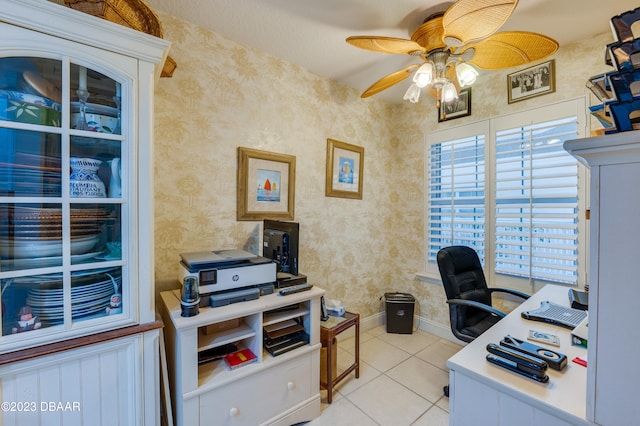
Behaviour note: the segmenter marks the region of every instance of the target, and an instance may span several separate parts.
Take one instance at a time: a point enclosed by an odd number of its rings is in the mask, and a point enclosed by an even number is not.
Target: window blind
[[[429,149],[428,202],[428,260],[435,262],[437,253],[440,248],[452,245],[465,245],[475,248],[484,264],[485,216],[485,136],[482,134],[455,140],[432,144]]]
[[[578,215],[578,170],[577,161],[563,149],[563,142],[568,139],[575,139],[578,133],[576,116],[564,119],[512,128],[496,132],[495,151],[495,272],[498,273],[573,284],[577,284],[578,262]]]

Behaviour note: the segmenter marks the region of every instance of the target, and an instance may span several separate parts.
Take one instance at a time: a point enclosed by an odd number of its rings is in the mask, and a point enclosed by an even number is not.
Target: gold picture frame
[[[237,200],[237,220],[262,220],[266,219],[281,220],[294,220],[295,191],[295,176],[296,160],[295,156],[268,152],[239,146],[238,151]]]
[[[519,101],[555,92],[555,59],[547,61],[507,75],[508,99],[509,104]]]
[[[358,199],[362,199],[363,193],[364,148],[354,145],[332,139],[327,139],[326,181],[325,196]]]

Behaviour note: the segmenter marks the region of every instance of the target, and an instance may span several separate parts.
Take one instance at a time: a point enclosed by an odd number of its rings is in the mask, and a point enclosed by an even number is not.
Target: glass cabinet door
[[[126,279],[126,237],[126,166],[129,156],[123,130],[129,125],[123,121],[121,95],[122,84],[103,70],[99,71],[75,62],[71,57],[46,58],[42,57],[11,56],[0,58],[0,270],[2,340],[27,336],[8,337],[24,333],[42,338],[52,326],[63,332],[76,324],[92,325],[130,317],[130,289]]]

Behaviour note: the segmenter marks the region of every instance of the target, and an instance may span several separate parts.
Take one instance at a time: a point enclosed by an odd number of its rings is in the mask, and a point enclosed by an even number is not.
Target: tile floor
[[[306,424],[306,426],[367,426],[372,425],[413,426],[445,426],[449,425],[448,398],[444,397],[442,388],[448,383],[448,370],[445,365],[446,360],[462,348],[462,346],[428,333],[419,330],[411,334],[387,334],[384,325],[360,333],[360,376],[357,380],[353,372],[335,387],[332,404],[326,404],[326,391],[322,391],[321,416]],[[338,371],[340,372],[353,361],[353,338],[342,338],[338,337]]]

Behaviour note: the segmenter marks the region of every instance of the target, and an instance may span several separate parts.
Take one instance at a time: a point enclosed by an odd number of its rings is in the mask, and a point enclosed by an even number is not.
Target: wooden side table
[[[332,404],[332,395],[334,386],[355,370],[355,377],[359,379],[359,340],[360,326],[358,313],[345,312],[344,317],[336,317],[330,316],[328,321],[321,322],[320,338],[322,347],[326,348],[326,377],[321,377],[320,382],[321,387],[327,389],[327,402]],[[355,361],[339,375],[332,379],[334,373],[332,370],[333,361],[332,363],[333,346],[336,342],[336,336],[355,325]]]

